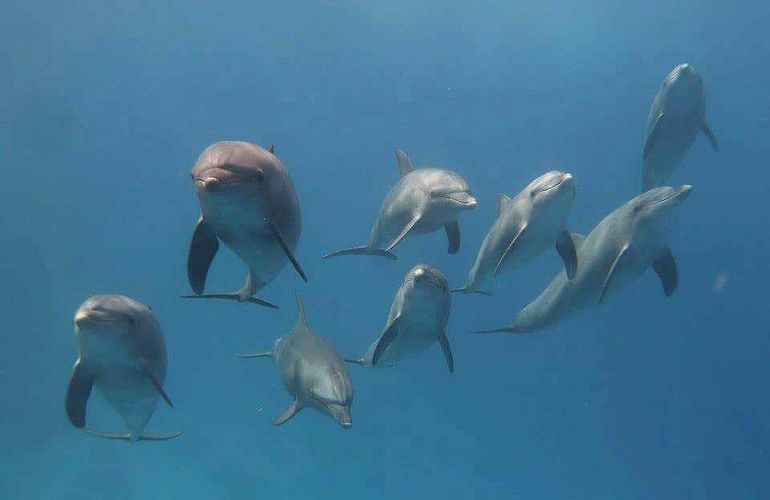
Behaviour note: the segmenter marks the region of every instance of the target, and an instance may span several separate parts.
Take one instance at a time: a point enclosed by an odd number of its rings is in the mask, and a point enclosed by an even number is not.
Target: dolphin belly
[[[157,391],[143,371],[126,367],[96,370],[95,384],[113,409],[122,417],[130,432],[132,440],[138,439],[143,433],[145,427],[157,406],[159,395]]]

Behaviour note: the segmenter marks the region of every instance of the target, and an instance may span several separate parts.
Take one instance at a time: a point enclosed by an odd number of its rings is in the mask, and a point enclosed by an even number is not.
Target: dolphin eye
[[[531,190],[530,193],[530,198],[534,198],[537,194],[537,190]]]

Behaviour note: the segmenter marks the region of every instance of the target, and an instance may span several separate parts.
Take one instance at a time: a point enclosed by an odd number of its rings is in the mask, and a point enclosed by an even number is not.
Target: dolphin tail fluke
[[[465,287],[449,289],[451,293],[460,293],[469,294],[473,293],[488,296],[492,296],[493,294],[487,291],[476,289],[472,289],[467,286],[463,286]]]
[[[370,255],[386,257],[396,261],[397,256],[388,251],[383,250],[367,246],[362,246],[360,247],[353,247],[340,250],[327,254],[322,258],[328,258],[346,255]]]
[[[135,438],[130,432],[114,432],[102,431],[90,429],[86,429],[86,432],[97,437],[108,439],[123,440],[131,441],[132,442],[137,440],[158,441],[169,440],[181,436],[184,431],[180,431],[164,434],[143,434]]]
[[[343,361],[348,363],[361,365],[362,367],[364,364],[364,360],[362,359],[344,358]]]
[[[471,333],[480,333],[484,334],[489,333],[498,333],[502,332],[513,333],[526,333],[525,331],[519,328],[512,326],[505,327],[492,329],[472,331]]]
[[[189,295],[184,295],[180,298],[191,299],[221,299],[234,300],[240,302],[247,302],[263,306],[274,309],[278,309],[279,306],[263,300],[252,297],[243,297],[237,293],[225,293],[221,294],[211,294]]]
[[[268,352],[264,352],[245,354],[235,354],[234,356],[238,358],[253,358],[268,357],[272,357],[272,352],[266,351]]]

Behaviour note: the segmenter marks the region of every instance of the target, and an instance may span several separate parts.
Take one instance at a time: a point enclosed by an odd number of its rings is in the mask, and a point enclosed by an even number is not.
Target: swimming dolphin
[[[165,440],[180,436],[182,432],[166,434],[144,434],[144,428],[156,408],[159,397],[163,398],[169,406],[173,406],[162,386],[166,376],[167,358],[162,330],[155,316],[149,308],[133,299],[120,295],[96,295],[85,301],[76,312],[74,320],[76,337],[79,349],[79,355],[72,372],[66,398],[66,412],[72,424],[80,429],[85,426],[87,402],[94,384],[100,389],[109,403],[121,416],[128,427],[128,432],[107,432],[85,429],[90,433],[100,437],[128,440],[132,442],[139,440]]]
[[[551,171],[536,178],[512,199],[503,193],[497,197],[497,219],[485,237],[465,284],[462,288],[452,289],[451,292],[478,293],[487,293],[480,290],[484,282],[501,272],[522,264],[543,253],[546,249],[555,244],[556,248],[564,263],[568,278],[573,278],[576,271],[577,259],[574,245],[566,226],[566,219],[572,207],[575,194],[574,184],[570,174],[557,171]]]
[[[309,406],[329,415],[344,428],[352,427],[351,405],[353,400],[353,387],[346,366],[330,342],[309,328],[301,298],[297,294],[298,318],[297,326],[286,335],[276,340],[271,351],[252,354],[240,354],[235,356],[244,358],[261,357],[273,357],[287,391],[295,398],[284,412],[273,420],[273,425],[281,425],[305,407]]]
[[[451,309],[451,300],[445,275],[437,269],[426,264],[418,264],[408,272],[394,298],[386,324],[381,334],[370,346],[361,359],[346,359],[346,361],[369,367],[380,365],[390,365],[401,360],[416,356],[438,341],[441,347],[450,373],[454,371],[454,364],[452,352],[445,331]]]
[[[190,244],[187,267],[189,282],[195,294],[183,298],[219,298],[250,302],[274,308],[278,306],[251,296],[274,279],[289,261],[304,280],[308,280],[293,254],[299,238],[301,227],[300,209],[294,186],[287,170],[273,154],[273,146],[266,150],[254,144],[243,142],[227,141],[216,143],[206,148],[194,165],[191,175],[200,204],[202,214],[197,224]],[[208,269],[219,247],[220,239],[248,266],[247,278],[241,289],[233,293],[203,294]]]
[[[470,193],[470,189],[466,180],[456,173],[440,168],[424,168],[416,169],[411,159],[401,150],[395,150],[401,176],[399,181],[391,190],[383,202],[366,246],[349,248],[333,252],[324,256],[326,258],[344,255],[377,255],[397,259],[390,251],[408,235],[430,233],[444,226],[449,244],[448,253],[453,254],[459,250],[460,236],[458,221],[459,212],[476,208],[477,201]]]
[[[504,331],[518,333],[530,332],[548,327],[555,324],[578,310],[600,305],[611,295],[635,280],[651,265],[661,281],[666,297],[672,295],[677,287],[678,278],[675,260],[668,245],[669,235],[673,221],[682,203],[690,194],[691,186],[683,185],[676,188],[665,186],[652,189],[635,197],[607,216],[585,237],[578,234],[573,234],[577,250],[578,260],[577,272],[573,280],[568,280],[564,269],[555,277],[541,295],[523,309],[508,327],[480,332],[481,333]]]
[[[702,78],[694,68],[688,64],[679,64],[669,73],[654,99],[649,112],[647,134],[643,154],[642,191],[665,184],[686,155],[694,141],[698,131],[702,131],[715,151],[719,150],[718,143],[705,118],[705,101]]]

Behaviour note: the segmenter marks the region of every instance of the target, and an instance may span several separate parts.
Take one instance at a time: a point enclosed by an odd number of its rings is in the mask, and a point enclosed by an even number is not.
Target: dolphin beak
[[[690,194],[692,190],[692,186],[687,184],[685,184],[678,187],[676,196],[682,199],[683,200],[687,198]]]
[[[352,427],[352,416],[349,407],[336,405],[332,407],[329,407],[329,411],[334,420],[344,428],[348,429],[348,428]]]
[[[477,200],[473,196],[466,192],[459,192],[451,194],[451,198],[458,203],[465,209],[471,209],[477,207]]]
[[[209,192],[213,192],[218,190],[220,184],[218,179],[213,177],[208,177],[202,180],[204,189]]]

